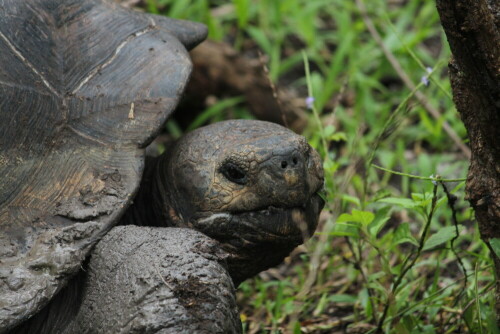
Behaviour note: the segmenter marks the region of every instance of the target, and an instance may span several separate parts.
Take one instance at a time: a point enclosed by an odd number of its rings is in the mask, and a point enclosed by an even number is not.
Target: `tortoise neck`
[[[164,180],[161,173],[162,166],[165,162],[165,157],[163,155],[158,157],[146,157],[144,172],[138,192],[131,206],[130,206],[121,220],[120,225],[156,226],[163,227],[174,226],[168,216],[169,207],[168,200],[168,194],[165,189]]]
[[[157,158],[152,173],[152,178],[150,184],[150,189],[152,209],[159,224],[156,226],[169,227],[183,227],[185,225],[179,217],[176,209],[176,202],[175,191],[171,182],[171,178],[176,176],[168,174],[169,166],[169,159],[170,155],[168,149],[166,152]]]

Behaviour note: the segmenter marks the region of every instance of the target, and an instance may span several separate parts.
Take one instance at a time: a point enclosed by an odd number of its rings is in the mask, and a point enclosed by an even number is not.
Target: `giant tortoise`
[[[201,128],[184,136],[158,158],[145,158],[145,149],[173,111],[188,79],[192,67],[186,52],[205,38],[206,30],[203,25],[133,12],[102,0],[0,0],[0,333],[240,333],[241,328],[234,296],[234,286],[250,276],[279,263],[315,229],[323,202],[318,194],[323,182],[321,162],[318,155],[303,138],[278,125],[259,121],[228,121]]]

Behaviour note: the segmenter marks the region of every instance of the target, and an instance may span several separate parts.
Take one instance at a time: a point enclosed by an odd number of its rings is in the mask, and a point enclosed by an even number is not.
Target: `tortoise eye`
[[[221,173],[230,181],[241,185],[246,184],[247,180],[246,172],[238,166],[232,163],[227,163],[223,165],[221,169]]]

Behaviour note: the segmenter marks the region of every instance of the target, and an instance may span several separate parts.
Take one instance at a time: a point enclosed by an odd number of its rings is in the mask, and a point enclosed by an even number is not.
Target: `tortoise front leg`
[[[65,333],[241,333],[241,325],[235,300],[233,283],[225,267],[225,254],[221,251],[218,243],[196,231],[182,228],[159,228],[128,226],[121,226],[113,229],[101,240],[92,253],[88,269],[81,305],[75,318],[66,329]]]

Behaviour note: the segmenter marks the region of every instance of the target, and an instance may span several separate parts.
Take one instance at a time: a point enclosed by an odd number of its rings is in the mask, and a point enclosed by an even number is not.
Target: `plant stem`
[[[383,333],[383,326],[388,313],[389,307],[393,297],[397,294],[397,290],[401,283],[402,283],[403,279],[408,272],[415,264],[421,253],[425,243],[426,238],[432,219],[433,215],[435,211],[437,200],[437,194],[438,184],[435,182],[433,190],[433,195],[430,213],[429,214],[420,239],[418,248],[416,254],[410,264],[406,265],[410,258],[411,254],[407,257],[403,266],[404,269],[398,277],[392,288],[390,295],[385,305],[382,317],[380,319],[375,333]]]

